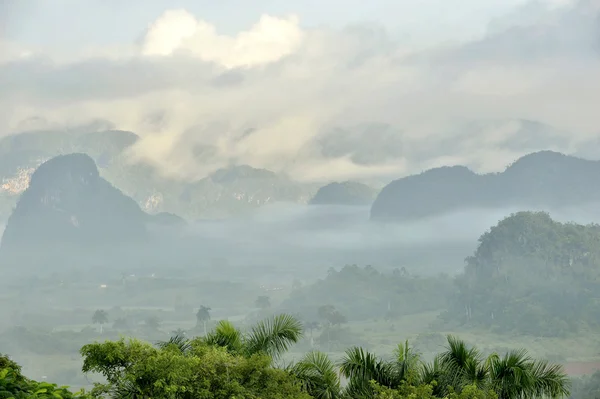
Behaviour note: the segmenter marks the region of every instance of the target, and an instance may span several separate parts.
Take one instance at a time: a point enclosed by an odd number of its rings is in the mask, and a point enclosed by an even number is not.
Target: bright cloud
[[[299,26],[299,21],[297,17],[279,18],[267,15],[263,15],[258,22],[247,31],[243,31],[234,36],[219,35],[216,27],[202,20],[198,20],[191,14],[184,10],[171,10],[166,12],[151,25],[144,40],[142,54],[148,56],[162,56],[171,55],[176,52],[187,52],[204,61],[215,62],[228,68],[256,66],[276,61],[294,52],[302,44],[303,33]]]
[[[481,171],[499,170],[523,153],[548,148],[572,152],[584,147],[598,134],[597,105],[600,101],[600,32],[597,6],[590,0],[582,0],[556,6],[534,2],[496,22],[487,35],[475,41],[449,46],[424,49],[408,48],[377,25],[357,25],[342,29],[302,29],[297,17],[262,16],[255,24],[236,34],[219,33],[218,28],[185,10],[166,11],[148,27],[137,50],[111,54],[99,52],[75,61],[57,63],[51,54],[44,57],[14,58],[0,65],[0,131],[11,132],[22,130],[25,121],[35,121],[37,128],[84,124],[97,119],[110,120],[117,128],[131,130],[143,136],[130,159],[154,162],[166,174],[195,179],[234,161],[286,173],[298,179],[321,180],[385,175],[393,178],[447,162],[471,165]]]

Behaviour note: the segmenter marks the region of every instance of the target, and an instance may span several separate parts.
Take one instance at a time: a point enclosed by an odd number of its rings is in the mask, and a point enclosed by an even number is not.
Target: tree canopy
[[[473,256],[467,258],[464,273],[456,279],[457,289],[445,318],[450,321],[490,325],[497,329],[544,336],[561,336],[578,330],[583,326],[597,327],[600,320],[600,229],[598,225],[582,225],[556,222],[545,212],[519,212],[504,219],[480,237],[478,247]]]

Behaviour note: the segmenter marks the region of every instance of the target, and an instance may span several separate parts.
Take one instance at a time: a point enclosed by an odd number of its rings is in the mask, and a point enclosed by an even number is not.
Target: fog
[[[0,158],[0,236],[0,355],[7,353],[21,365],[26,376],[81,388],[102,380],[96,375],[82,373],[82,345],[133,336],[153,345],[174,336],[203,337],[225,319],[244,332],[261,320],[285,313],[298,320],[305,330],[282,359],[293,362],[309,351],[319,351],[337,361],[348,347],[359,346],[385,358],[406,339],[429,361],[447,344],[446,334],[459,335],[486,355],[526,347],[534,357],[564,364],[591,362],[599,369],[600,277],[600,190],[593,190],[600,162],[583,162],[569,155],[600,161],[598,109],[600,102],[600,0],[462,0],[461,4],[440,0],[332,0],[289,3],[258,0],[239,2],[173,1],[27,0],[0,2]],[[370,220],[371,206],[306,205],[317,189],[333,182],[341,183],[325,200],[342,203],[373,201],[374,190],[407,176],[416,194],[401,202],[392,189],[381,215],[392,215],[400,202],[407,206],[403,221]],[[480,174],[500,172],[522,156],[546,149],[561,153],[522,163],[503,179],[488,179],[476,187],[472,173],[419,175],[430,168],[461,165]],[[470,195],[480,203],[499,207],[466,208]],[[597,380],[587,392],[600,392],[600,376]],[[553,208],[533,204],[580,204]],[[576,392],[573,399],[594,399]],[[436,209],[456,209],[441,215]]]
[[[524,210],[549,212],[554,220],[583,224],[600,222],[600,203],[582,206],[553,209],[534,207],[510,207],[499,209],[472,209],[401,223],[382,224],[369,220],[370,207],[279,204],[264,207],[243,218],[206,222],[191,223],[186,229],[186,237],[197,241],[202,248],[203,255],[226,258],[234,264],[259,263],[275,266],[275,270],[296,270],[299,276],[319,278],[328,267],[339,267],[345,264],[370,264],[385,269],[403,267],[417,274],[449,273],[454,274],[462,270],[465,258],[475,250],[478,238],[491,227],[510,214]],[[202,242],[211,243],[205,247]]]

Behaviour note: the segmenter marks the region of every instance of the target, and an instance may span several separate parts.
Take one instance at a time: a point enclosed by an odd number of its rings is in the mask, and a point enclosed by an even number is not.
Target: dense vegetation
[[[371,266],[360,267],[356,265],[348,265],[338,270],[330,269],[325,278],[305,287],[299,287],[291,293],[290,298],[282,304],[284,310],[301,313],[305,318],[315,320],[319,306],[326,304],[334,306],[338,309],[350,320],[362,320],[378,318],[393,318],[403,315],[440,309],[444,307],[447,298],[452,288],[449,276],[427,277],[411,276],[404,268],[396,269],[391,272],[383,273]]]
[[[600,171],[600,162],[581,159],[550,151],[542,151],[527,155],[517,160],[503,172],[479,175],[463,166],[444,167],[428,170],[422,173],[395,180],[383,188],[373,204],[371,211],[371,219],[385,222],[400,221],[430,217],[437,215],[476,208],[499,208],[546,209],[550,207],[573,206],[597,202],[600,198],[600,190],[595,182]]]
[[[476,253],[467,259],[464,273],[456,279],[457,291],[446,315],[448,320],[471,324],[489,325],[501,332],[510,331],[541,336],[562,336],[585,327],[598,328],[600,320],[600,226],[554,222],[546,212],[520,212],[505,219],[481,236]]]
[[[220,321],[216,328],[205,336],[191,339],[178,335],[155,345],[136,340],[109,341],[85,345],[80,351],[84,358],[83,371],[101,374],[105,381],[96,384],[90,393],[77,396],[125,398],[316,398],[391,398],[513,399],[529,397],[563,397],[569,395],[569,382],[561,367],[530,358],[525,351],[513,351],[501,356],[493,354],[485,359],[476,349],[449,335],[447,348],[430,363],[424,363],[407,342],[399,345],[394,357],[389,360],[381,359],[359,347],[350,348],[337,364],[320,352],[309,352],[297,363],[278,368],[275,363],[290,346],[298,341],[302,334],[302,325],[294,317],[284,314],[259,322],[246,332],[240,331],[227,321]],[[5,398],[36,397],[74,397],[64,389],[51,384],[37,383],[21,376],[19,367],[4,356],[0,364],[0,395]],[[340,375],[348,382],[343,386]]]
[[[71,392],[66,386],[58,386],[52,383],[35,381],[22,375],[21,371],[21,367],[7,356],[0,354],[0,398],[13,399],[28,399],[32,398],[47,399],[72,399],[76,398],[85,399],[90,397],[83,392],[75,393]]]

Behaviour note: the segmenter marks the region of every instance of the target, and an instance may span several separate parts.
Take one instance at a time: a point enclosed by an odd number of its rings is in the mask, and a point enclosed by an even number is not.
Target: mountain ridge
[[[394,180],[382,189],[371,207],[371,220],[396,222],[430,216],[477,207],[506,207],[513,206],[525,208],[536,207],[558,207],[600,201],[600,188],[595,181],[600,174],[600,161],[593,161],[563,154],[558,152],[545,150],[528,154],[518,159],[506,168],[503,172],[478,174],[463,166],[449,166],[431,169],[421,173]]]

